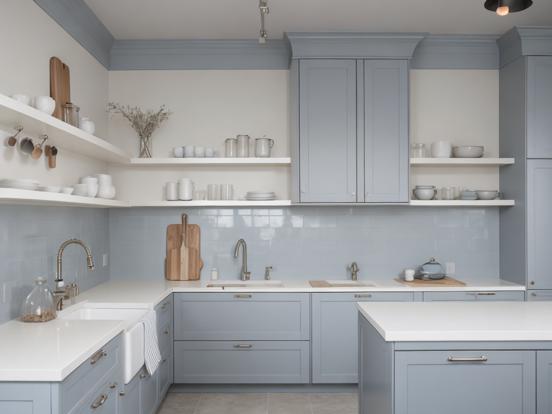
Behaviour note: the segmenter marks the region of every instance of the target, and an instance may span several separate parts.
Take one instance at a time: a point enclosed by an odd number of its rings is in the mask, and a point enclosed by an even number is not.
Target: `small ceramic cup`
[[[191,158],[193,158],[195,155],[195,147],[192,145],[187,145],[183,147],[184,149],[184,157]]]

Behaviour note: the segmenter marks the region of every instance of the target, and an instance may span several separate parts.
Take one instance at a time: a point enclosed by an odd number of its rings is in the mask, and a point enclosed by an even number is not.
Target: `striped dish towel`
[[[161,354],[160,352],[157,334],[157,327],[156,314],[153,310],[149,310],[144,316],[141,322],[144,324],[145,336],[144,334],[145,365],[148,372],[151,376],[156,371],[161,361]]]

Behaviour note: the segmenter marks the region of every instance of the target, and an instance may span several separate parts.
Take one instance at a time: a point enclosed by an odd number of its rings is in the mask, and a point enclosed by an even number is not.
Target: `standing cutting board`
[[[189,280],[200,280],[201,271],[204,264],[201,258],[200,247],[201,243],[201,239],[200,235],[201,233],[200,226],[196,224],[188,224],[187,231],[187,242],[189,258],[188,259],[188,276]]]
[[[165,264],[165,276],[167,280],[177,281],[196,280],[200,280],[201,272],[204,264],[201,258],[200,247],[201,242],[200,233],[201,233],[200,226],[196,224],[187,224],[187,217],[183,215],[182,220],[182,224],[170,224],[167,228],[166,255]],[[185,225],[185,231],[183,231],[183,224]]]
[[[165,276],[167,280],[180,280],[180,273],[181,267],[180,256],[182,240],[182,228],[181,224],[172,224],[167,227],[166,255],[165,264]]]
[[[70,72],[69,67],[56,57],[52,57],[50,60],[50,96],[55,100],[56,104],[55,110],[53,116],[59,119],[63,119],[63,106],[71,101],[70,96]]]

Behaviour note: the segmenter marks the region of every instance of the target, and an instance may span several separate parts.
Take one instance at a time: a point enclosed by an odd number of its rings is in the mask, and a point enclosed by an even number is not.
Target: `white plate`
[[[275,193],[273,192],[248,192],[247,191],[246,196],[257,197],[268,197],[275,196]]]
[[[39,187],[39,182],[35,180],[29,179],[4,179],[0,181],[0,187],[9,188],[29,190],[35,190]]]

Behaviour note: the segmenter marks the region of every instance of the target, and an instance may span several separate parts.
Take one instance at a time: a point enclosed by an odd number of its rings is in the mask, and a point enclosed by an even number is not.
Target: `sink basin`
[[[318,288],[324,288],[345,287],[376,287],[373,283],[366,281],[342,280],[318,280],[314,281],[308,281],[312,286]]]
[[[276,280],[272,280],[268,281],[260,280],[262,281],[227,281],[215,282],[207,284],[207,287],[218,288],[255,288],[272,287],[270,288],[278,287],[282,287],[285,285],[280,281]]]
[[[123,321],[125,328],[123,334],[123,350],[124,380],[125,384],[129,383],[144,364],[144,355],[145,351],[144,346],[144,325],[140,321],[147,311],[146,309],[112,308],[100,308],[85,306],[73,310],[70,308],[57,314],[60,319],[71,320],[110,320]]]

